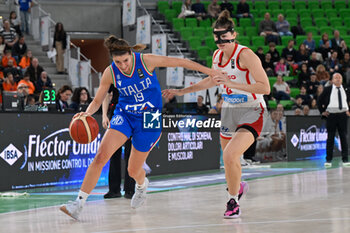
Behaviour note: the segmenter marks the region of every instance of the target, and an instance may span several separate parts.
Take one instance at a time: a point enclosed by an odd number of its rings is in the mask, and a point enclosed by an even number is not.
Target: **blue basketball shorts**
[[[116,110],[110,122],[110,128],[118,131],[124,134],[128,138],[132,137],[132,144],[137,151],[143,152],[147,152],[151,151],[156,144],[157,144],[160,139],[161,135],[161,131],[148,131],[143,129],[143,118],[142,114],[136,114],[130,113],[126,111],[120,110]]]

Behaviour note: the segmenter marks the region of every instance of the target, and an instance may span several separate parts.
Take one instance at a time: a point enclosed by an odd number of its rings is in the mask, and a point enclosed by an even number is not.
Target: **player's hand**
[[[212,69],[210,76],[212,77],[219,76],[227,76],[227,72],[220,70],[218,70]]]
[[[164,98],[168,98],[170,99],[174,97],[172,96],[181,96],[183,95],[182,90],[183,89],[167,89],[162,91],[162,95]]]
[[[110,123],[109,118],[105,115],[103,115],[102,124],[103,128],[106,129],[109,127]]]
[[[230,87],[230,83],[231,85],[232,83],[227,75],[225,74],[226,75],[215,76],[214,75],[213,80],[216,84],[216,85],[220,85],[222,84],[227,86],[225,87]]]
[[[88,116],[92,115],[86,112],[81,112],[76,114],[73,116],[73,120],[74,119],[78,117],[84,116]]]

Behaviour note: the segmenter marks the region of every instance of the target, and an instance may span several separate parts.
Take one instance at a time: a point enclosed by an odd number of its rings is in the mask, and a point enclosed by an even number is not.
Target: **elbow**
[[[270,88],[266,89],[265,89],[263,94],[265,95],[269,95],[271,92]]]

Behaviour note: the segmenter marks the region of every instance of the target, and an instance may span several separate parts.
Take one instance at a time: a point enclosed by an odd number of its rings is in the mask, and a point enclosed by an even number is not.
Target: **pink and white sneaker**
[[[227,208],[224,214],[224,218],[232,219],[233,218],[239,218],[241,214],[240,207],[238,203],[236,202],[234,198],[231,198],[227,203]]]
[[[240,188],[238,196],[238,200],[240,200],[241,197],[248,192],[249,188],[249,186],[247,182],[243,181],[241,182],[240,183]]]

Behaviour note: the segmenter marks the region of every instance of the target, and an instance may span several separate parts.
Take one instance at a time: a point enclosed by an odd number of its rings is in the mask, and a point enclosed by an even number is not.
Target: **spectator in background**
[[[18,86],[14,79],[13,75],[11,74],[13,73],[7,73],[7,76],[5,76],[4,81],[2,84],[3,91],[17,91],[17,86]]]
[[[27,73],[28,72],[30,76],[30,80],[35,83],[36,83],[37,80],[41,78],[40,77],[41,73],[45,70],[39,65],[39,62],[37,58],[33,58],[31,64],[27,69]]]
[[[222,95],[220,94],[217,95],[217,100],[216,105],[212,108],[210,109],[208,113],[211,114],[221,114],[221,110],[223,101]]]
[[[220,14],[221,8],[219,4],[217,4],[218,0],[212,0],[212,3],[209,4],[208,9],[208,13],[212,18],[217,19],[219,14]]]
[[[3,24],[3,28],[4,29],[0,30],[0,34],[4,37],[5,43],[6,45],[5,50],[12,50],[13,45],[18,41],[18,38],[15,29],[12,28],[11,29],[9,20],[4,20]]]
[[[319,47],[325,47],[326,42],[329,42],[329,46],[332,47],[331,40],[330,42],[329,37],[327,33],[323,33],[320,41],[319,42]]]
[[[276,22],[276,26],[277,32],[278,32],[280,36],[293,36],[293,34],[290,30],[290,25],[288,21],[284,19],[284,18],[283,14],[279,14],[278,17],[278,21]]]
[[[19,40],[15,43],[12,49],[12,55],[16,60],[18,63],[21,60],[22,56],[26,53],[27,49],[27,45],[26,45],[24,36],[20,36]]]
[[[289,70],[287,69],[287,65],[285,64],[285,60],[282,56],[279,61],[276,63],[275,68],[275,74],[283,76],[289,76]]]
[[[302,63],[300,67],[300,71],[298,75],[298,87],[300,87],[302,85],[306,85],[307,83],[310,79],[310,74],[307,67],[306,63]]]
[[[318,107],[317,105],[317,101],[314,97],[311,101],[310,105],[310,109],[312,110],[316,109],[317,111]]]
[[[239,21],[239,18],[248,18],[248,17],[252,19],[254,15],[250,14],[249,4],[246,3],[246,0],[240,0],[240,1],[237,6],[236,16]]]
[[[38,105],[36,105],[35,96],[33,95],[29,95],[27,98],[27,102],[24,108],[24,111],[38,111]]]
[[[330,76],[331,75],[336,72],[340,72],[341,70],[341,65],[337,57],[338,55],[339,54],[335,51],[334,51],[331,56],[331,57],[327,59],[325,63],[326,67],[326,69],[330,72]]]
[[[20,27],[20,20],[19,20],[15,11],[11,11],[10,15],[9,19],[10,17],[10,26],[15,29],[16,32],[20,37],[22,34]]]
[[[344,39],[340,37],[340,34],[338,30],[334,30],[334,38],[331,39],[331,48],[334,50],[338,50],[338,49],[340,46],[340,44],[343,40]]]
[[[85,111],[87,107],[92,101],[92,99],[88,90],[84,87],[80,87],[75,89],[71,100],[72,100],[72,102],[69,107],[70,108],[80,112],[81,111]]]
[[[20,80],[22,77],[22,73],[20,68],[16,67],[13,66],[13,60],[9,60],[7,66],[4,70],[3,72],[6,77],[7,75],[7,73],[12,73],[16,82],[20,81]]]
[[[287,47],[282,50],[282,54],[281,56],[286,59],[287,64],[293,68],[293,72],[294,71],[298,68],[298,65],[296,63],[297,56],[297,52],[294,48],[294,40],[289,40],[288,45]]]
[[[316,93],[314,97],[314,98],[318,100],[319,96],[322,94],[324,87],[323,85],[319,85],[317,88]]]
[[[20,68],[21,67],[23,73],[30,65],[32,60],[32,52],[31,50],[27,50],[25,54],[22,57],[19,63]]]
[[[274,90],[274,97],[278,102],[281,100],[289,100],[290,98],[290,89],[288,85],[283,79],[282,75],[278,75],[277,77],[277,81],[275,82],[273,86]]]
[[[43,71],[41,74],[40,80],[39,78],[35,84],[35,93],[37,94],[41,93],[44,88],[51,88],[53,87],[51,79],[48,77],[47,72]]]
[[[302,116],[302,112],[303,113],[301,109],[302,108],[295,108],[294,115],[297,116]]]
[[[271,59],[271,55],[270,53],[266,53],[264,61],[263,60],[262,65],[268,77],[269,76],[275,76],[274,67],[273,61]]]
[[[55,48],[57,53],[56,58],[56,67],[58,74],[63,74],[64,72],[64,55],[67,44],[66,32],[65,31],[62,22],[61,24],[60,22],[56,24],[55,29],[54,35],[53,48]]]
[[[315,73],[311,73],[310,77],[310,81],[309,79],[306,84],[307,92],[310,96],[311,95],[314,99],[316,94],[317,89],[320,84],[317,80],[317,77]]]
[[[234,8],[232,3],[228,2],[228,0],[223,0],[223,1],[220,5],[220,7],[221,11],[228,10],[230,12],[230,16],[233,17],[233,12]]]
[[[169,99],[170,98],[165,98],[165,103],[163,107],[163,112],[167,114],[172,114],[177,112],[177,101],[175,96],[171,96],[173,97]]]
[[[178,18],[194,17],[195,13],[195,12],[191,10],[191,0],[185,0],[183,4],[182,5],[180,15],[179,13]]]
[[[209,109],[208,108],[203,102],[204,99],[203,96],[199,95],[197,98],[197,103],[196,110],[197,114],[208,114]]]
[[[341,65],[342,73],[344,74],[344,78],[345,82],[347,85],[348,87],[350,83],[350,53],[348,52],[347,51],[344,55],[343,61],[342,59],[341,62],[342,67]]]
[[[310,55],[313,51],[314,53],[314,51],[316,47],[315,40],[314,41],[312,32],[308,32],[307,34],[307,38],[308,39],[304,40],[303,44],[304,44]]]
[[[338,53],[338,57],[340,60],[344,58],[344,54],[347,53],[349,53],[349,48],[347,46],[345,41],[343,41],[345,40],[341,41],[340,46],[339,46],[337,51]]]
[[[303,108],[303,115],[305,116],[309,116],[310,110],[310,109],[308,105],[304,105]]]
[[[192,4],[191,9],[191,10],[195,12],[196,18],[199,20],[206,19],[207,17],[207,12],[206,12],[204,4],[199,1],[201,0],[196,0],[196,3]]]
[[[263,50],[263,48],[262,47],[258,47],[257,51],[255,53],[259,58],[262,63],[263,63],[264,59],[265,61],[265,56]]]
[[[33,4],[32,0],[18,0],[20,6],[20,10],[21,26],[22,31],[26,33],[28,36],[29,32],[29,22],[31,10],[31,8],[33,5]]]
[[[292,107],[293,110],[298,109],[302,109],[302,105],[303,99],[300,97],[299,97],[295,99],[295,103]]]
[[[332,50],[330,46],[330,41],[328,41],[330,40],[326,41],[324,45],[321,47],[319,47],[318,52],[322,54],[322,57],[323,61],[327,60],[327,58],[331,57]]]
[[[319,81],[321,85],[324,85],[329,81],[330,77],[329,73],[326,70],[325,66],[321,64],[317,66],[316,71],[317,81]]]
[[[280,55],[278,51],[276,49],[276,44],[274,42],[270,42],[269,45],[269,49],[268,53],[272,54],[271,55],[271,59],[273,63],[275,63],[279,61],[280,59]]]
[[[267,11],[264,16],[264,20],[261,21],[259,25],[259,34],[260,36],[264,36],[267,42],[274,42],[276,45],[278,42],[278,37],[279,35],[277,31],[275,23],[270,19],[270,15]]]
[[[310,71],[310,72],[315,73],[316,71],[317,66],[321,64],[321,63],[317,58],[317,54],[316,52],[312,52],[311,54],[311,58],[308,63],[308,67]]]
[[[12,60],[13,63],[11,64],[15,67],[17,67],[17,64],[15,58],[13,58],[11,54],[11,50],[7,50],[6,49],[5,54],[2,58],[2,65],[4,68],[8,67],[8,64],[9,60]]]
[[[72,94],[72,89],[70,86],[66,85],[63,85],[58,91],[56,97],[56,107],[57,111],[63,112],[66,111],[64,110],[69,108],[68,101],[71,98]]]
[[[3,56],[3,55],[5,51],[6,44],[5,43],[4,36],[0,34],[0,57]]]
[[[28,73],[25,73],[23,77],[23,79],[18,82],[18,86],[20,86],[20,84],[25,84],[28,88],[28,93],[30,94],[34,94],[35,90],[35,86],[34,86],[33,82],[30,81],[30,77]]]
[[[309,105],[311,100],[310,96],[307,94],[307,90],[306,86],[302,85],[300,89],[300,93],[296,96],[296,99],[301,98],[302,98],[303,102],[302,100],[302,105]]]
[[[20,111],[24,110],[24,106],[25,107],[27,103],[27,99],[29,95],[29,87],[24,83],[18,83],[17,89],[18,99],[18,108]]]
[[[299,46],[299,50],[297,52],[296,58],[296,62],[298,65],[299,67],[302,63],[306,63],[307,64],[309,60],[309,55],[307,49],[306,51],[306,46],[304,44],[300,44]]]

